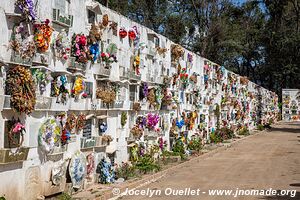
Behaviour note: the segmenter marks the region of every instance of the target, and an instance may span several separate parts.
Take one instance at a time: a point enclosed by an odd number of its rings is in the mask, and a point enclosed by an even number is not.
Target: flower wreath
[[[30,70],[23,66],[16,66],[12,68],[7,72],[6,85],[6,90],[7,94],[11,95],[10,100],[11,107],[12,107],[14,111],[21,113],[30,114],[34,109],[36,101],[35,89],[35,85]]]
[[[87,161],[87,175],[88,177],[92,175],[95,169],[95,160],[94,155],[95,154],[91,153],[89,155],[88,154],[86,159]]]
[[[103,158],[97,166],[97,173],[100,173],[99,180],[99,182],[103,184],[114,183],[115,181],[115,173],[113,168],[109,162],[108,162]]]
[[[65,165],[65,161],[62,160],[58,162],[54,164],[54,165],[51,170],[51,180],[54,185],[59,186],[59,185],[64,183],[62,183],[63,179],[64,175],[65,177],[65,170],[66,172]]]
[[[70,175],[72,183],[73,188],[80,188],[85,177],[86,173],[86,158],[84,154],[82,152],[78,151],[79,152],[75,153],[70,161],[69,170]]]
[[[38,140],[38,144],[43,148],[41,149],[47,153],[48,153],[52,152],[57,143],[60,139],[61,128],[57,124],[56,118],[52,117],[51,118],[46,120],[41,126],[39,129]]]
[[[105,88],[105,89],[100,87],[98,89],[97,87],[96,93],[96,97],[97,99],[101,99],[104,103],[108,104],[113,103],[116,99],[116,91],[112,88]]]

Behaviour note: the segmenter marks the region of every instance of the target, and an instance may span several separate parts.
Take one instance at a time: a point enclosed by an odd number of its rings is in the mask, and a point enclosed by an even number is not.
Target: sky
[[[232,2],[239,4],[241,4],[247,1],[248,0],[232,0]]]

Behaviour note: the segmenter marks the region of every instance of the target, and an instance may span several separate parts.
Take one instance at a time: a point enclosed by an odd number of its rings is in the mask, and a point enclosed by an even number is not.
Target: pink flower
[[[81,45],[86,45],[87,41],[85,36],[83,35],[79,38],[79,42],[77,42]]]
[[[78,34],[75,39],[76,43],[79,43],[80,39],[80,36]]]
[[[77,50],[76,51],[76,56],[80,56],[81,52],[79,49]]]
[[[13,129],[13,132],[16,133],[20,132],[22,129],[25,129],[25,126],[22,124],[18,122]]]
[[[68,58],[68,57],[65,53],[63,56],[63,59],[67,60]]]

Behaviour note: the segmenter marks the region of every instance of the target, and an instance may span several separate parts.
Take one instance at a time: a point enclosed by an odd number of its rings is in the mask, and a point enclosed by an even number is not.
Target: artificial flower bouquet
[[[65,30],[62,30],[54,39],[53,44],[54,52],[55,57],[60,58],[58,59],[68,60],[68,59],[70,55],[71,48],[70,47],[70,42],[68,38],[68,36]]]
[[[52,34],[53,30],[53,28],[49,25],[50,21],[51,20],[47,19],[45,21],[39,24],[34,24],[34,40],[38,51],[42,53],[46,52],[49,48]]]
[[[154,130],[154,129],[157,125],[159,121],[160,118],[158,114],[156,114],[148,113],[147,118],[147,123],[146,125],[149,130]]]
[[[108,65],[112,63],[117,62],[117,59],[115,55],[107,53],[101,53],[101,60],[104,62]]]
[[[188,85],[188,76],[186,68],[182,68],[182,69],[179,76],[180,78],[180,80],[184,88],[186,88]]]
[[[37,17],[36,14],[37,16],[34,6],[34,1],[32,0],[16,0],[15,4],[21,11],[27,22],[34,21],[35,21]]]
[[[17,120],[16,120],[13,118],[10,122],[9,126],[11,127],[9,132],[8,134],[9,146],[12,147],[18,147],[22,146],[22,144],[24,140],[24,134],[26,133],[25,126],[25,125],[21,123],[19,119]]]
[[[96,96],[97,98],[102,100],[104,103],[108,104],[113,103],[116,99],[116,94],[115,90],[111,89],[109,89],[99,88],[101,87],[97,88],[96,92]]]
[[[83,34],[74,34],[72,40],[72,56],[74,56],[75,57],[77,62],[82,63],[87,63],[88,61],[89,55],[89,51],[87,45],[87,39],[85,35]]]
[[[33,60],[32,59],[36,52],[36,47],[33,36],[28,34],[29,30],[28,31],[28,27],[25,23],[21,22],[19,25],[14,27],[13,31],[8,48],[12,50],[14,54],[13,55],[13,59],[16,59],[16,57],[19,57],[24,60],[25,59]]]
[[[84,82],[83,78],[79,77],[76,77],[76,79],[74,83],[73,90],[71,92],[72,96],[76,98],[77,100],[82,93],[82,96],[85,92],[84,93],[85,89],[85,80]]]
[[[140,139],[142,137],[143,133],[143,129],[137,125],[135,125],[130,131],[130,132],[133,136],[134,137],[138,139]]]
[[[113,138],[109,135],[104,135],[103,134],[102,139],[103,144],[108,144],[113,141]]]

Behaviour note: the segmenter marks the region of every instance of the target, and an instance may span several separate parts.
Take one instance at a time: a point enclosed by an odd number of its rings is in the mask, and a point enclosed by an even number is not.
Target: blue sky
[[[248,0],[232,0],[232,2],[239,4],[241,4],[247,1]]]

